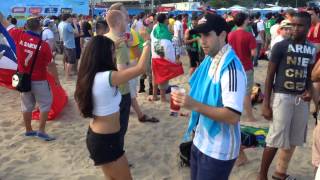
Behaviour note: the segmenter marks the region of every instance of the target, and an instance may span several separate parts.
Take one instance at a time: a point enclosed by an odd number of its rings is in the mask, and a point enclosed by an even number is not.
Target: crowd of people
[[[251,96],[254,83],[254,70],[262,58],[268,60],[268,64],[262,108],[262,116],[271,122],[262,158],[258,180],[267,180],[269,168],[276,154],[278,154],[276,168],[272,179],[295,179],[287,173],[290,161],[297,146],[301,146],[306,142],[307,126],[310,112],[309,107],[311,100],[315,107],[312,113],[317,116],[318,111],[320,84],[320,55],[320,10],[316,8],[308,8],[300,12],[292,10],[276,13],[267,13],[263,19],[259,12],[251,15],[243,12],[232,12],[222,16],[207,11],[200,14],[169,16],[165,14],[149,14],[141,13],[135,17],[129,16],[124,4],[114,3],[103,17],[88,18],[80,15],[63,14],[59,17],[32,17],[27,20],[24,31],[16,27],[17,20],[9,16],[6,20],[0,13],[0,21],[12,37],[17,47],[18,71],[29,72],[32,61],[36,61],[32,77],[32,91],[21,93],[21,108],[26,129],[25,136],[35,136],[47,141],[55,140],[55,137],[48,135],[45,130],[45,126],[52,101],[52,96],[46,78],[47,70],[54,75],[56,83],[60,84],[54,57],[59,53],[63,53],[64,77],[66,81],[70,81],[72,76],[78,76],[74,96],[81,115],[86,118],[91,118],[86,139],[87,147],[95,166],[101,166],[106,179],[132,179],[128,162],[125,155],[124,147],[131,106],[135,112],[140,122],[158,123],[160,119],[144,114],[137,99],[138,93],[145,93],[148,86],[148,100],[166,102],[172,76],[157,82],[159,68],[157,62],[162,61],[171,64],[181,66],[185,54],[189,57],[190,93],[172,92],[171,97],[174,103],[191,111],[189,124],[185,137],[192,139],[190,159],[191,180],[227,180],[234,165],[242,165],[248,161],[241,140],[240,119],[241,115],[246,113],[246,122],[257,122],[253,109]],[[312,154],[312,163],[316,170],[320,163],[320,129],[318,124],[314,131]],[[34,131],[31,125],[31,114],[37,102],[40,108],[40,125],[38,131]],[[174,71],[173,67],[165,71]]]

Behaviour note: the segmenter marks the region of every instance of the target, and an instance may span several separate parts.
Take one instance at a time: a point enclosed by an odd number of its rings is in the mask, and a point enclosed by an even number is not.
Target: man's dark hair
[[[234,21],[237,27],[238,26],[239,27],[243,25],[246,19],[248,19],[248,15],[246,13],[240,12],[235,16],[235,17]]]
[[[105,30],[108,28],[108,25],[106,21],[104,20],[100,20],[96,22],[96,30],[102,29]]]
[[[11,21],[12,17],[12,15],[8,15],[7,17],[7,21]]]
[[[192,15],[191,20],[198,20],[198,17],[197,16],[193,16]]]
[[[261,13],[259,12],[258,11],[255,15],[255,18],[258,19],[261,17]]]
[[[180,14],[176,16],[176,20],[177,20],[181,21],[182,19],[182,15]]]
[[[319,16],[320,12],[320,9],[317,7],[309,7],[308,6],[307,11],[314,11],[317,16]]]
[[[35,31],[34,32],[40,29],[41,27],[40,19],[36,17],[34,17],[29,19],[28,19],[26,23],[26,28],[31,31]]]
[[[174,18],[174,16],[175,15],[171,14],[170,13],[169,18]]]
[[[280,24],[284,19],[284,17],[282,16],[278,16],[276,20],[276,24]]]
[[[167,15],[162,13],[163,14],[158,14],[157,19],[158,22],[160,23],[164,23],[167,18]]]
[[[265,16],[269,21],[272,17],[272,13],[270,12],[266,14]]]
[[[146,15],[145,14],[144,12],[141,12],[138,17],[138,19],[144,19],[142,18]]]
[[[64,14],[63,13],[61,19],[62,17],[62,21],[66,21],[67,19],[71,17],[71,14],[67,13]]]
[[[303,19],[303,22],[307,24],[308,27],[312,26],[311,25],[311,15],[309,13],[305,12],[300,12],[296,13],[292,16],[298,18]]]
[[[12,18],[11,20],[11,24],[16,25],[17,25],[17,19],[16,18]]]

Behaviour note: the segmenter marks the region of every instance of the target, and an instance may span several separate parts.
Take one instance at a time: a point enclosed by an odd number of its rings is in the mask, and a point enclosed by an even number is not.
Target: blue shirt
[[[58,27],[60,35],[60,37],[63,42],[64,47],[71,49],[76,48],[75,43],[75,38],[73,28],[71,24],[67,22],[63,21],[59,24],[59,26]]]

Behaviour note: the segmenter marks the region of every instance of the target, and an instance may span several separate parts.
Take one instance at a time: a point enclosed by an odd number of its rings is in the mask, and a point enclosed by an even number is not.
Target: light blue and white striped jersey
[[[207,56],[200,66],[190,79],[191,90],[190,91],[190,96],[206,105],[217,107],[225,107],[237,113],[242,114],[244,100],[246,89],[246,76],[242,65],[232,48],[227,44],[214,58]],[[241,141],[240,128],[239,122],[233,125],[216,121],[193,111],[190,119],[192,122],[192,118],[197,118],[197,126],[193,143],[200,151],[210,157],[220,160],[231,160],[237,158],[239,153]]]

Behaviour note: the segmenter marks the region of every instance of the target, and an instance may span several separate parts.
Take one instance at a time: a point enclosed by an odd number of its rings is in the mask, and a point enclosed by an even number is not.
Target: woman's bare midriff
[[[101,134],[110,134],[118,132],[120,129],[120,116],[119,112],[113,114],[105,116],[95,116],[93,120],[90,122],[90,126],[93,131],[93,132]]]

